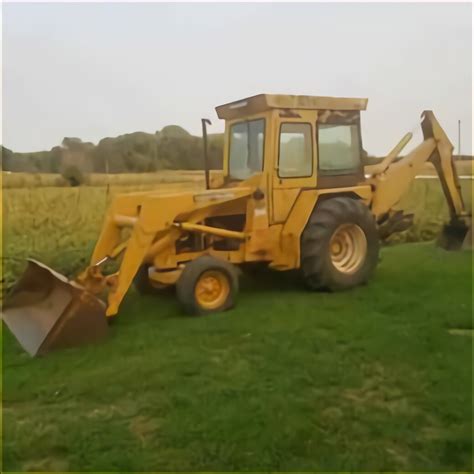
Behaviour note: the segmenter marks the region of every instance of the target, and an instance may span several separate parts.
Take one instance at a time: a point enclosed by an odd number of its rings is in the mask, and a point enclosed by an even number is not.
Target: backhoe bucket
[[[473,249],[472,222],[468,225],[463,222],[451,222],[451,223],[444,225],[437,242],[438,246],[446,250],[450,250]]]
[[[21,345],[31,356],[42,355],[54,350],[97,342],[107,336],[107,323],[105,315],[105,303],[100,300],[79,285],[41,263],[34,260],[28,260],[28,267],[13,289],[2,308],[2,318]]]

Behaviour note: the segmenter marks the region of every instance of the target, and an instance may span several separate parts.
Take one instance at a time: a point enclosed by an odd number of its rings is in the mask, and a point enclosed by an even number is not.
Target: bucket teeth
[[[24,349],[32,356],[44,354],[57,349],[82,345],[99,341],[107,335],[107,322],[105,316],[105,303],[86,291],[79,285],[41,263],[34,260],[28,260],[28,265],[26,270],[14,287],[2,308],[2,319]]]

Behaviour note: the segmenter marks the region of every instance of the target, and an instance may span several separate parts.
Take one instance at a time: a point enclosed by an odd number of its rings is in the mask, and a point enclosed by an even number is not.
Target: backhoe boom
[[[422,173],[425,163],[429,162],[433,163],[439,177],[449,210],[451,223],[462,222],[467,225],[468,216],[466,212],[461,192],[459,181],[452,154],[453,146],[435,117],[432,111],[423,111],[421,125],[424,137],[424,141],[408,154],[397,161],[393,151],[378,165],[374,167],[368,182],[374,186],[374,192],[372,204],[372,211],[378,221],[385,217],[409,189],[416,176]],[[399,153],[411,138],[411,134],[407,134],[393,150]]]

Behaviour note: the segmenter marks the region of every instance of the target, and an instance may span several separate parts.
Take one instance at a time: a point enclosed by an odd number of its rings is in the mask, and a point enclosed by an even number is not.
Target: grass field
[[[138,173],[125,173],[115,174],[93,173],[86,176],[86,180],[82,187],[115,186],[133,186],[156,185],[187,182],[200,182],[204,183],[204,172],[192,170],[163,170],[158,172]],[[23,188],[43,188],[47,187],[68,188],[67,182],[61,175],[52,173],[42,173],[2,172],[2,185],[4,189]],[[211,176],[221,172],[216,171],[211,171]]]
[[[3,341],[3,458],[5,471],[152,471],[312,470],[319,471],[472,471],[472,256],[471,252],[447,253],[428,244],[402,244],[384,249],[377,275],[368,286],[340,294],[309,293],[301,289],[295,274],[248,275],[244,277],[237,307],[226,313],[200,318],[182,317],[173,296],[140,297],[132,290],[127,297],[118,321],[112,326],[110,339],[102,345],[66,351],[31,360],[5,330]]]
[[[444,223],[448,222],[449,216],[446,200],[441,188],[439,181],[435,179],[419,179],[415,180],[408,193],[403,196],[395,208],[401,209],[406,213],[415,213],[414,224],[407,232],[396,234],[390,239],[395,242],[413,242],[430,240],[436,238],[440,231]],[[462,194],[467,211],[472,213],[473,201],[473,180],[460,180]]]

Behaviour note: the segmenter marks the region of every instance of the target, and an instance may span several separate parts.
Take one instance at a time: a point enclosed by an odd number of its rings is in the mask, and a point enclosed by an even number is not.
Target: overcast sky
[[[456,147],[458,118],[462,120],[462,153],[472,153],[472,33],[470,4],[161,4],[3,4],[3,145],[16,151],[35,151],[50,148],[60,143],[64,136],[75,136],[95,143],[103,137],[138,131],[154,132],[169,124],[178,124],[195,134],[200,134],[200,117],[208,117],[214,122],[210,131],[222,131],[223,125],[215,115],[214,106],[263,92],[369,98],[368,110],[362,116],[364,148],[374,154],[385,154],[405,132],[415,127],[423,109],[433,109]]]

